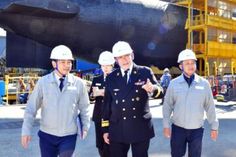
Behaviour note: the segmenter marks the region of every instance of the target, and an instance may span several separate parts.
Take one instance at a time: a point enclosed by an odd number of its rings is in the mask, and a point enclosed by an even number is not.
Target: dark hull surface
[[[7,66],[12,67],[29,67],[50,68],[50,63],[48,59],[50,54],[50,50],[56,45],[60,44],[64,44],[70,47],[73,51],[75,57],[82,58],[92,62],[96,62],[100,53],[105,50],[111,50],[113,44],[119,40],[123,40],[129,42],[134,50],[136,63],[149,66],[154,65],[160,68],[169,67],[176,65],[177,56],[180,51],[185,48],[187,40],[187,33],[184,28],[186,19],[186,9],[175,5],[164,2],[151,0],[149,1],[144,0],[140,1],[134,0],[125,0],[121,1],[109,0],[94,1],[90,0],[43,0],[39,2],[32,0],[27,0],[16,2],[12,0],[1,0],[0,5],[0,26],[8,31],[7,40]]]

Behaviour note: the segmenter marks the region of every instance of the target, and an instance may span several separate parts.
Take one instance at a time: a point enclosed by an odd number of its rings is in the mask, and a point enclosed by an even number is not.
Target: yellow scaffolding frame
[[[21,94],[27,94],[25,93],[31,94],[33,89],[34,88],[30,88],[26,90],[26,88],[24,91],[20,91],[17,86],[20,79],[22,79],[25,83],[27,80],[27,85],[31,81],[29,80],[33,80],[35,84],[36,82],[40,77],[36,76],[18,76],[12,77],[14,76],[5,75],[5,97],[3,98],[6,102],[6,104],[9,104],[10,101],[14,101],[18,102],[18,96]],[[14,88],[11,92],[10,89],[11,87],[15,87]],[[14,86],[11,86],[12,85]]]
[[[175,3],[184,6],[188,8],[188,18],[185,27],[188,31],[188,39],[187,48],[193,49],[196,54],[199,61],[199,71],[200,75],[210,76],[212,72],[215,75],[219,75],[219,59],[225,58],[231,62],[229,72],[234,75],[235,71],[236,49],[236,44],[234,43],[236,39],[236,21],[232,17],[233,10],[236,9],[236,0],[179,0]],[[193,38],[193,32],[197,33],[199,38],[197,43],[194,43]],[[209,33],[215,30],[215,38],[210,38]],[[214,66],[209,66],[209,64],[208,59],[214,59],[215,61],[213,62]],[[210,67],[213,68],[211,71]]]

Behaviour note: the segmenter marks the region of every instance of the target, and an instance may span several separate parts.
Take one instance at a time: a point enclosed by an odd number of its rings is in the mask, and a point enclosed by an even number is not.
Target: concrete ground
[[[39,120],[37,119],[34,126],[33,131],[33,138],[28,149],[23,149],[20,144],[21,129],[22,121],[25,105],[11,105],[9,106],[0,106],[0,157],[40,157],[37,132],[39,127]],[[206,121],[203,143],[203,150],[202,157],[236,157],[236,132],[235,134],[236,126],[236,102],[216,103],[217,109],[217,115],[220,122],[219,139],[215,142],[210,139],[210,131],[208,123]],[[169,139],[165,139],[162,134],[162,107],[160,104],[159,106],[160,100],[150,100],[151,111],[153,115],[153,119],[156,135],[151,141],[149,152],[149,157],[170,157],[170,152]],[[99,157],[95,145],[94,125],[91,122],[91,128],[89,131],[88,137],[84,140],[78,140],[75,152],[74,157]],[[92,114],[93,105],[91,105],[91,112]],[[132,157],[131,152],[129,152],[129,157]],[[39,113],[37,117],[39,119]]]

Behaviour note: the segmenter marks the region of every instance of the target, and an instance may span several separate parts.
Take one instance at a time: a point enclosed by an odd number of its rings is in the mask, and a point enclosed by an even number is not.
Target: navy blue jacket
[[[154,137],[154,132],[153,125],[151,120],[152,116],[150,112],[149,103],[149,95],[142,87],[146,82],[148,78],[155,86],[155,90],[152,94],[153,97],[157,96],[160,92],[161,88],[156,79],[151,69],[147,67],[134,65],[131,73],[129,83],[125,84],[123,80],[120,68],[114,71],[107,77],[105,90],[104,105],[102,116],[102,125],[104,133],[109,133],[110,142],[111,141],[126,143],[132,143],[141,141],[149,139]]]
[[[93,121],[101,123],[101,109],[104,101],[103,100],[104,97],[102,96],[98,96],[94,98],[92,95],[92,87],[98,87],[100,89],[104,89],[105,87],[104,75],[100,75],[98,76],[93,78],[92,84],[90,90],[89,94],[90,98],[91,101],[95,100],[95,103],[93,113],[92,119]]]

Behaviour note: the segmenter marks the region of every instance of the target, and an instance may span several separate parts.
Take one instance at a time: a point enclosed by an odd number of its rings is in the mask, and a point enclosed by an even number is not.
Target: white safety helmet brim
[[[116,62],[115,61],[114,57],[112,53],[108,51],[105,51],[101,53],[99,57],[98,62],[100,65],[112,65]]]
[[[133,52],[133,51],[130,45],[128,45],[130,44],[124,41],[117,41],[119,42],[115,43],[112,49],[113,56],[116,57],[125,56],[123,55],[132,54]]]
[[[50,59],[55,60],[74,60],[71,50],[67,46],[63,45],[59,45],[59,46],[54,47],[51,52]]]

